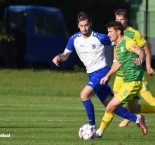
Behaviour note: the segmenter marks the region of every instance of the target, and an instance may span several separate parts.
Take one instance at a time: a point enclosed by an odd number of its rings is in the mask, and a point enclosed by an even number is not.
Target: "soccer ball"
[[[95,135],[95,130],[90,124],[86,124],[82,126],[81,126],[79,130],[79,136],[82,140],[86,140],[93,139]]]

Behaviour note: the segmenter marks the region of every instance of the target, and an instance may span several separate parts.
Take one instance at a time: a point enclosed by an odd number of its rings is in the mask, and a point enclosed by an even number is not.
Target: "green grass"
[[[122,119],[116,116],[111,124],[107,129],[103,137],[104,138],[86,141],[82,141],[78,136],[78,131],[80,126],[87,123],[87,118],[85,114],[85,111],[79,97],[79,93],[85,85],[87,81],[87,74],[84,72],[68,72],[64,71],[36,70],[0,70],[0,134],[10,134],[11,138],[4,138],[0,137],[0,145],[102,145],[154,145],[155,139],[154,137],[155,133],[155,124],[154,126],[155,119],[154,114],[145,114],[147,123],[149,128],[149,132],[147,136],[142,136],[140,129],[133,123],[130,123],[128,127],[122,129],[117,126]],[[104,108],[95,96],[92,99],[94,103],[96,114],[97,125],[99,126],[102,116],[104,112]],[[154,91],[155,82],[155,78],[147,76],[147,79],[152,92],[155,96],[155,89]],[[113,83],[113,77],[110,82],[111,87]],[[140,102],[144,102],[142,98]]]

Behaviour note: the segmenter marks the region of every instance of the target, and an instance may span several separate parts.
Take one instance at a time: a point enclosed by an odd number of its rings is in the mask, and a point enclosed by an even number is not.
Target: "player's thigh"
[[[143,77],[142,84],[142,88],[140,92],[141,93],[146,91],[149,90],[149,86],[147,82],[145,77]]]
[[[122,86],[123,82],[123,78],[122,77],[116,76],[114,82],[113,88],[114,94],[118,93],[120,90]]]
[[[133,100],[136,95],[138,95],[142,87],[142,81],[131,81],[133,82],[129,82],[123,83],[121,90],[120,89],[119,94],[118,92],[115,96],[124,104],[128,103]]]
[[[121,102],[117,97],[113,97],[111,101],[110,101],[106,107],[106,112],[110,113],[114,113],[115,110],[120,106]]]

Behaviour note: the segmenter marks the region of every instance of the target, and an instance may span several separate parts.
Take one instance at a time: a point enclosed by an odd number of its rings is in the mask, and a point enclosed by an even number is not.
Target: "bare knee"
[[[89,98],[91,97],[87,95],[82,91],[80,94],[80,99],[83,101],[91,99]]]

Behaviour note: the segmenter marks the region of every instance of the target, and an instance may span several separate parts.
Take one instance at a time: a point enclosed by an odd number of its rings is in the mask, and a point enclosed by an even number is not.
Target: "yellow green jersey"
[[[123,77],[123,81],[125,82],[129,82],[138,80],[142,80],[144,73],[143,75],[143,70],[142,66],[138,66],[134,61],[135,58],[138,58],[138,55],[131,51],[131,49],[135,44],[136,46],[136,42],[132,39],[128,37],[124,36],[120,43],[115,47],[116,51],[117,58],[120,64],[121,65],[120,70],[122,73]]]
[[[146,43],[147,43],[145,39],[141,34],[140,32],[131,27],[129,27],[124,31],[124,35],[136,41],[137,45],[142,48]]]
[[[128,28],[124,31],[124,35],[136,41],[137,45],[142,48],[146,43],[147,43],[145,39],[141,34],[140,32],[131,27],[126,27]],[[122,77],[122,73],[119,69],[119,71],[117,71],[117,76]]]

